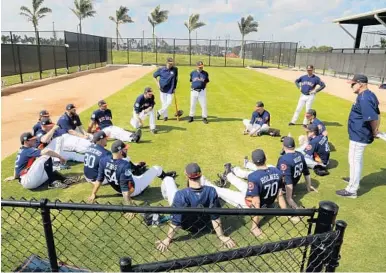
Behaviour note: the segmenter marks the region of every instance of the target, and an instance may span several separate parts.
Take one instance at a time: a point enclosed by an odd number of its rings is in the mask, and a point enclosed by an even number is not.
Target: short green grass
[[[304,132],[300,126],[287,127],[300,94],[292,83],[242,68],[219,68],[207,67],[211,81],[208,88],[209,125],[203,124],[200,119],[200,108],[196,109],[196,121],[190,124],[184,119],[177,122],[174,118],[167,122],[157,121],[159,134],[153,136],[145,128],[142,143],[130,145],[129,154],[134,162],[144,160],[150,165],[160,165],[167,170],[176,170],[180,175],[175,180],[181,189],[186,183],[183,173],[186,164],[193,161],[200,164],[205,175],[210,179],[216,179],[216,173],[221,172],[226,161],[240,166],[243,157],[256,148],[264,148],[270,164],[276,164],[281,145],[279,139],[266,136],[255,138],[243,136],[241,119],[250,117],[256,101],[262,100],[272,115],[272,126],[281,130],[282,134],[290,133],[296,137]],[[386,271],[384,246],[386,242],[383,230],[386,225],[384,198],[386,194],[385,144],[378,139],[366,149],[362,180],[359,199],[344,199],[336,196],[334,191],[346,187],[340,178],[348,175],[348,152],[347,119],[351,104],[347,101],[321,92],[314,103],[320,119],[325,121],[334,150],[331,156],[334,167],[329,176],[319,177],[312,174],[313,182],[320,192],[305,194],[303,182],[296,189],[297,198],[306,207],[317,206],[320,200],[331,200],[340,206],[338,218],[346,221],[348,226],[342,250],[339,271]],[[139,263],[213,252],[219,249],[215,235],[206,235],[194,239],[174,242],[167,254],[159,254],[155,249],[156,238],[163,238],[167,228],[147,229],[136,219],[129,223],[116,212],[107,218],[106,213],[54,212],[55,218],[54,229],[59,258],[72,264],[96,270],[118,271],[117,261],[120,256],[131,255],[135,263]],[[12,212],[8,214],[9,209],[2,209],[2,239],[3,271],[13,270],[31,252],[46,256],[38,211],[28,210],[33,216]],[[16,182],[2,182],[2,198],[39,198],[59,199],[63,202],[71,200],[78,202],[86,200],[91,191],[91,184],[83,183],[64,190],[32,191],[25,190]],[[116,125],[130,129],[131,105],[146,85],[155,86],[152,76],[149,74],[106,99],[114,114]],[[240,246],[279,239],[272,229],[282,232],[289,227],[288,223],[281,225],[277,218],[269,221],[262,227],[270,236],[260,241],[253,239],[248,231],[248,218],[229,217],[224,222],[224,226]],[[188,115],[189,107],[189,74],[192,67],[180,67],[180,75],[177,93],[179,107]],[[157,179],[136,201],[139,206],[146,200],[152,205],[168,205],[162,198],[159,186],[161,181]],[[250,271],[256,270],[247,263],[260,266],[259,260],[240,260],[227,264],[226,270],[237,271],[241,270]],[[105,186],[100,189],[98,202],[121,203],[121,197],[115,195],[111,187]],[[15,154],[2,161],[2,180],[12,174]],[[262,266],[261,270],[292,271],[292,267],[275,266],[270,268]],[[87,123],[94,106],[81,114],[82,120]],[[69,173],[81,173],[82,164],[73,166]],[[299,236],[297,230],[291,230],[280,237]],[[156,109],[160,107],[159,96],[156,92]],[[39,236],[39,243],[32,240],[33,236]],[[171,106],[169,116],[175,111]],[[179,231],[178,236],[187,234]],[[386,130],[384,123],[380,129]],[[27,251],[22,255],[19,250]],[[301,234],[305,234],[303,225]],[[216,267],[211,270],[222,270]],[[382,113],[382,121],[386,116]]]

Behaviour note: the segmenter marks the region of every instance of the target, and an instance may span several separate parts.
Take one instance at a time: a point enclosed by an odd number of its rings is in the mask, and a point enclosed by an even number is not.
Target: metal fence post
[[[59,270],[57,260],[57,256],[55,246],[51,220],[50,209],[46,207],[48,200],[49,199],[41,199],[40,201],[40,205],[43,224],[48,254],[49,259],[52,272],[58,272]]]
[[[14,70],[16,74],[16,62],[14,49],[15,47],[16,46],[17,50],[18,58],[19,72],[21,83],[23,83],[23,78],[21,70],[20,52],[19,47],[18,45],[13,45],[15,44],[13,42],[12,31],[10,31],[10,35],[12,50],[13,60],[14,66]]]
[[[192,45],[190,35],[189,36],[189,64],[191,67],[192,63],[191,65],[191,61],[192,49],[191,51]]]
[[[209,61],[208,59],[209,63],[208,65],[210,66],[211,62],[211,38],[209,41],[209,52],[208,50],[209,57]]]
[[[55,76],[57,76],[57,71],[56,56],[56,50],[54,45],[53,48],[53,56],[54,64]]]
[[[262,67],[264,63],[265,51],[265,40],[263,43],[263,48],[261,61],[261,65]]]
[[[120,267],[120,271],[123,272],[132,272],[132,261],[130,257],[122,257],[124,258],[120,258],[120,263],[119,261]]]
[[[327,232],[332,231],[333,226],[335,222],[336,216],[338,212],[339,208],[335,203],[328,201],[321,201],[319,204],[318,215],[314,232],[314,234],[318,234]],[[324,257],[323,253],[325,250],[320,246],[312,245],[307,267],[305,272],[321,272],[323,267],[323,263]]]
[[[18,45],[16,45],[18,58],[19,69],[20,75],[21,83],[23,83],[23,77],[22,66],[20,54],[20,46]],[[13,44],[12,46],[14,46]]]
[[[110,55],[111,53],[111,64],[114,64],[113,59],[113,40],[112,38],[110,43],[111,45]]]
[[[225,55],[224,53],[225,61],[224,59],[225,63],[225,68],[227,65],[227,54],[228,42],[227,44],[228,40],[225,40]]]
[[[158,64],[158,37],[156,37],[155,42],[155,47],[156,61],[155,63]]]
[[[64,32],[64,38],[65,48],[65,52],[66,64],[67,74],[69,74],[69,70],[68,57],[68,47],[65,45],[69,45],[67,43],[66,35],[67,37],[66,32]]]
[[[281,59],[282,49],[282,44],[283,43],[279,42],[279,57],[278,64],[278,68],[280,68]]]
[[[290,43],[290,46],[288,56],[288,67],[290,67],[291,53],[292,47],[292,43]]]
[[[37,31],[37,40],[38,38],[37,45],[37,52],[38,58],[39,74],[41,80],[42,78],[42,68],[41,59],[40,44],[40,38],[39,31]]]
[[[144,38],[141,38],[141,62],[143,65],[143,52],[144,42]]]
[[[130,61],[129,57],[130,45],[129,40],[127,37],[127,62],[129,65]]]
[[[331,258],[330,260],[326,266],[326,272],[335,272],[335,269],[339,266],[340,254],[341,247],[343,243],[343,241],[345,230],[348,224],[344,221],[339,220],[336,222],[336,226],[335,230],[339,232],[338,238],[333,247],[332,252]]]
[[[81,67],[80,54],[80,35],[82,34],[78,33],[77,34],[77,45],[78,61],[78,71],[81,71]]]
[[[295,54],[294,53],[295,56],[293,66],[296,67],[296,62],[298,50],[298,43],[296,43]]]
[[[175,39],[173,39],[173,58],[174,62],[176,62],[175,57],[176,48],[175,43]]]

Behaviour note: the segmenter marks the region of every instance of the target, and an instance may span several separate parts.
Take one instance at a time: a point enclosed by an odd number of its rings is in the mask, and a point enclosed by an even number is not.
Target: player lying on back
[[[170,206],[177,208],[195,207],[214,208],[219,208],[220,206],[219,199],[215,189],[211,186],[201,185],[201,169],[197,163],[189,163],[185,169],[185,174],[188,180],[188,187],[178,191],[174,179],[171,177],[166,177],[162,183],[161,188],[164,198],[168,200]],[[192,235],[204,230],[211,230],[211,225],[215,231],[217,236],[226,247],[231,248],[235,246],[234,242],[230,237],[224,236],[220,216],[216,215],[179,214],[172,214],[172,221],[167,236],[164,240],[157,242],[157,249],[162,252],[168,249],[178,229],[188,230]]]

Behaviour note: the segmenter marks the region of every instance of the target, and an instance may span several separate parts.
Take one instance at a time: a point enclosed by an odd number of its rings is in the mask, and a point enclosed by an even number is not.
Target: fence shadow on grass
[[[166,125],[157,125],[157,134],[167,133],[174,130],[179,131],[186,131],[187,129],[182,127]]]
[[[373,188],[381,186],[386,186],[386,168],[381,168],[379,172],[373,173],[363,177],[361,181],[360,182],[360,188],[358,191],[359,195],[363,195],[367,193],[373,189]]]
[[[339,127],[343,126],[341,123],[333,121],[323,121],[324,125],[327,126],[335,126]]]

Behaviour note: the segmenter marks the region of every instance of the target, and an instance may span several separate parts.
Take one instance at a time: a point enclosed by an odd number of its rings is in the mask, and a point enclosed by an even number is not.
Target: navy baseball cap
[[[312,65],[308,65],[307,68],[307,70],[313,70],[314,68],[314,66]]]
[[[347,82],[352,83],[368,83],[368,79],[367,76],[366,76],[362,74],[357,74],[349,81]]]
[[[197,163],[191,163],[187,165],[185,169],[185,173],[188,177],[188,178],[192,179],[196,179],[201,177],[202,176],[201,171],[201,169]]]
[[[74,104],[69,104],[66,106],[66,110],[68,110],[68,111],[76,108]]]
[[[264,151],[260,149],[257,149],[252,152],[252,159],[253,163],[255,163],[257,165],[261,165],[265,163],[266,159],[266,157]]]
[[[199,61],[196,63],[197,67],[203,67],[204,65],[202,61]]]
[[[312,109],[310,109],[305,113],[311,115],[316,116],[316,110]]]
[[[48,125],[52,124],[52,122],[50,118],[48,117],[43,117],[40,121],[41,125]]]
[[[49,116],[49,112],[46,110],[41,110],[39,114],[40,117],[48,117]]]
[[[30,132],[27,132],[23,133],[20,137],[20,141],[22,145],[23,145],[25,141],[30,141],[28,140],[36,139],[36,136],[33,136]]]
[[[105,100],[101,100],[98,102],[98,106],[100,106],[107,105],[107,104]]]
[[[167,62],[170,63],[174,63],[174,62],[173,58],[169,57],[168,59],[167,57]]]
[[[319,133],[319,129],[317,125],[313,124],[310,124],[308,125],[306,130],[312,132],[314,132],[317,136]]]
[[[264,107],[264,103],[262,101],[258,101],[256,104],[257,107]]]
[[[144,93],[148,93],[153,91],[151,87],[147,87],[144,89]]]
[[[111,152],[113,153],[117,153],[122,150],[129,147],[130,146],[124,143],[124,142],[120,140],[116,140],[112,145],[111,148]]]
[[[103,131],[100,131],[96,132],[93,136],[93,142],[95,143],[100,140],[106,138],[107,138],[107,136],[105,132]]]
[[[287,148],[291,149],[295,148],[295,142],[293,138],[291,137],[287,137],[289,136],[285,137],[284,136],[283,142],[283,146]]]

